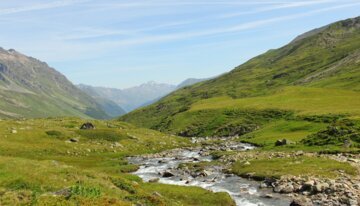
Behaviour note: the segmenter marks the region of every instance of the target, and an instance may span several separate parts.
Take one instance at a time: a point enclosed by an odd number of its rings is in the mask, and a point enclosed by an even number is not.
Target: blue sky
[[[200,78],[214,76],[228,71],[249,59],[268,50],[282,46],[303,32],[343,19],[358,16],[360,12],[360,0],[254,0],[250,1],[238,0],[98,0],[0,0],[0,46],[7,49],[12,48],[46,62],[64,74],[75,83],[83,83],[98,86],[122,88],[133,86],[149,81],[176,84],[190,77]]]

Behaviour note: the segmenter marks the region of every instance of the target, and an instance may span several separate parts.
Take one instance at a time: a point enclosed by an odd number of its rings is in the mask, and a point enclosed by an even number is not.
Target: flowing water
[[[201,149],[194,149],[188,150],[184,149],[172,150],[170,157],[133,157],[129,158],[129,161],[134,164],[140,165],[140,169],[133,173],[140,177],[145,181],[156,180],[160,183],[187,186],[196,186],[204,188],[214,192],[227,192],[235,201],[238,206],[288,206],[290,203],[290,199],[285,196],[273,193],[270,189],[259,189],[259,183],[236,176],[223,173],[221,166],[213,166],[209,169],[207,169],[206,174],[198,175],[192,175],[182,169],[178,168],[179,164],[204,161],[212,161],[212,157],[202,155]],[[230,150],[245,150],[252,149],[252,146],[240,143],[236,143],[236,145],[231,145]],[[170,177],[163,177],[164,172],[168,172],[171,173]]]

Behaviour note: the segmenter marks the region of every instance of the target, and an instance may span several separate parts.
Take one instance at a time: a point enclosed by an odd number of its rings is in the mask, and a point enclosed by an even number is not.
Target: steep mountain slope
[[[0,47],[0,118],[7,118],[34,117],[65,116],[77,116],[87,118],[91,117],[96,118],[107,118],[108,116],[101,110],[99,105],[89,96],[77,88],[64,76],[49,66],[45,63],[31,57],[28,57],[14,50],[5,50]]]
[[[161,130],[186,136],[227,135],[237,135],[247,133],[257,129],[264,123],[272,119],[283,118],[292,114],[298,115],[315,115],[342,114],[356,117],[360,116],[360,17],[344,20],[310,32],[300,36],[289,44],[281,48],[269,51],[264,54],[252,59],[228,73],[211,80],[181,89],[165,97],[153,105],[140,109],[121,117],[121,120],[131,122],[140,126]]]
[[[95,98],[93,97],[98,105],[100,105],[100,107],[108,116],[112,118],[120,116],[127,113],[126,112],[123,108],[122,108],[116,103],[110,100],[103,98]]]

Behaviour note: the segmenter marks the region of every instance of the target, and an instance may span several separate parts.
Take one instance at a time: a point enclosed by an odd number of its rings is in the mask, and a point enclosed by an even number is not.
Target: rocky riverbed
[[[144,181],[187,186],[198,186],[216,192],[225,192],[229,193],[237,205],[248,206],[268,206],[272,205],[277,206],[287,205],[296,206],[320,206],[324,205],[331,206],[336,206],[340,205],[349,206],[356,206],[360,205],[360,179],[357,177],[349,176],[344,173],[339,175],[336,179],[330,179],[315,177],[284,176],[279,179],[267,179],[260,182],[250,180],[258,178],[249,176],[239,177],[235,175],[229,174],[229,168],[233,162],[242,161],[246,164],[247,160],[256,159],[260,157],[269,159],[278,158],[295,158],[301,156],[330,158],[342,162],[348,162],[360,171],[360,155],[348,154],[342,154],[332,155],[313,153],[307,153],[302,151],[286,152],[265,152],[259,151],[243,152],[255,149],[251,145],[240,143],[231,139],[220,139],[218,143],[206,144],[198,148],[177,149],[156,154],[147,155],[139,157],[133,157],[129,159],[131,163],[140,165],[140,169],[134,173],[142,178]],[[230,152],[239,151],[230,155],[226,155],[215,161],[210,154],[215,151],[225,151]],[[205,142],[208,140],[202,139],[194,139],[194,143]]]
[[[270,188],[276,193],[286,194],[293,199],[291,206],[320,206],[324,205],[329,206],[360,206],[360,178],[357,176],[350,176],[339,170],[339,176],[334,179],[316,177],[300,176],[284,176],[279,179],[272,179],[270,178],[260,183],[260,188]],[[302,156],[313,157],[319,157],[332,159],[341,162],[347,162],[360,171],[360,154],[340,154],[332,155],[328,154],[308,153],[302,151],[286,152],[259,152],[247,153],[238,153],[220,158],[220,161],[225,165],[229,165],[236,161],[246,161],[260,157],[269,159],[270,160],[276,158],[294,158]],[[245,177],[256,179],[258,178],[249,174]]]
[[[271,188],[259,188],[259,182],[253,181],[233,175],[224,172],[224,165],[220,164],[212,164],[213,158],[209,155],[209,151],[217,150],[230,151],[241,151],[254,149],[254,147],[249,145],[230,141],[214,146],[199,148],[177,149],[156,154],[130,158],[129,160],[131,163],[140,165],[139,170],[134,173],[143,179],[144,181],[187,186],[198,186],[216,192],[225,192],[229,193],[237,205],[246,206],[288,206],[292,200],[286,195],[277,193],[273,193]],[[194,170],[185,165],[189,163],[200,163],[203,162],[208,162],[206,169]]]

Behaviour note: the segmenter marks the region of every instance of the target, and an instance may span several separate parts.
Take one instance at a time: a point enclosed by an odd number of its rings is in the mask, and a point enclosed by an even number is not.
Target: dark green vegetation
[[[264,54],[254,58],[228,73],[217,78],[184,88],[165,97],[158,102],[145,108],[137,110],[120,118],[122,120],[141,126],[186,136],[213,136],[242,135],[261,128],[265,128],[270,123],[281,120],[296,119],[303,117],[309,118],[313,116],[336,115],[342,115],[354,119],[359,119],[360,113],[360,17],[332,24],[322,29],[305,36],[301,36],[289,44],[281,48],[269,51]],[[314,127],[308,126],[310,130],[303,129],[305,135],[316,131]]]
[[[126,173],[136,170],[138,166],[128,164],[126,160],[127,156],[159,152],[167,149],[188,146],[189,142],[185,139],[160,133],[149,129],[139,129],[129,124],[116,121],[91,121],[96,125],[96,130],[79,130],[84,120],[73,118],[51,118],[47,119],[13,120],[0,121],[0,205],[133,205],[138,203],[146,205],[204,205],[233,205],[231,198],[225,193],[214,193],[195,187],[184,187],[164,185],[155,183],[144,183],[136,176]]]
[[[360,129],[359,125],[357,125],[350,121],[341,121],[332,124],[326,128],[326,129],[311,135],[301,141],[306,145],[312,146],[316,145],[317,146],[332,145],[344,145],[350,147],[348,146],[354,145],[355,147],[359,147],[360,141]]]
[[[45,63],[31,57],[28,57],[13,50],[5,50],[0,47],[0,118],[42,117],[57,116],[75,116],[87,118],[106,118],[108,117],[96,100],[87,95],[77,88],[64,76],[49,66]]]

